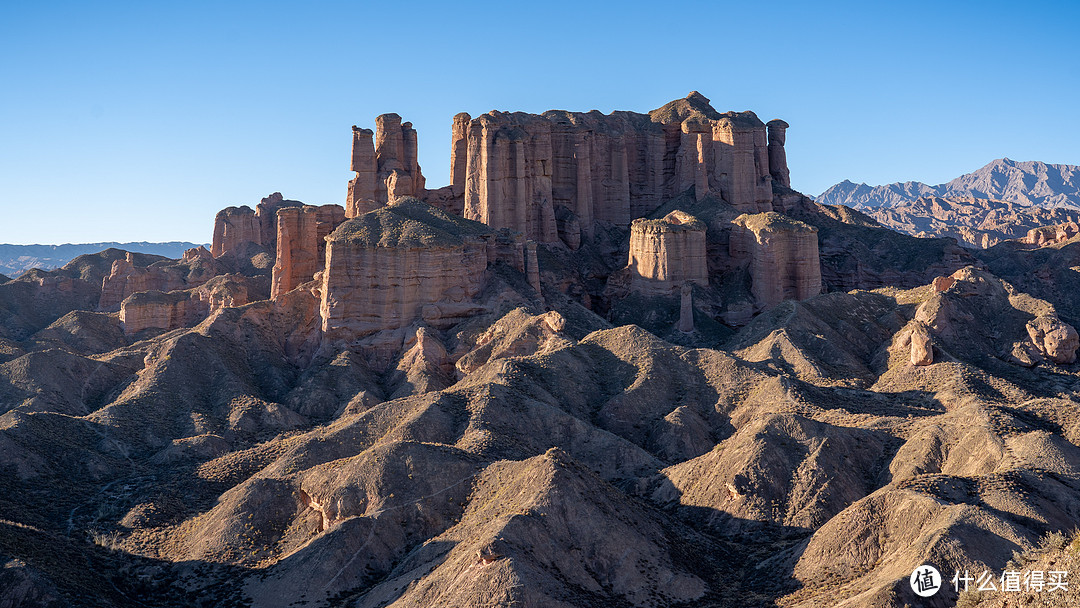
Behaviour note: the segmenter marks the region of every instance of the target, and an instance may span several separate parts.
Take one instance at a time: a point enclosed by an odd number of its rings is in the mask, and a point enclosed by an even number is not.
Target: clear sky
[[[794,188],[813,195],[844,178],[876,184],[910,180],[939,184],[1001,157],[1080,165],[1080,3],[1076,0],[1008,2],[648,2],[501,2],[486,4],[405,2],[62,2],[0,1],[0,243],[211,240],[214,212],[228,205],[254,204],[273,191],[311,204],[344,203],[352,125],[373,128],[376,114],[396,111],[419,130],[420,162],[432,188],[449,183],[450,124],[455,112],[477,115],[492,109],[540,112],[548,109],[648,111],[697,89],[720,111],[753,109],[763,120],[782,118],[789,122],[787,149]]]

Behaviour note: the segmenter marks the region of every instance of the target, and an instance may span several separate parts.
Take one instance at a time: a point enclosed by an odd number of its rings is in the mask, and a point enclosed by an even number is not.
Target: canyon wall
[[[352,169],[356,175],[349,183],[345,217],[356,217],[401,196],[413,196],[447,211],[497,228],[510,228],[539,243],[563,243],[574,249],[592,237],[598,223],[627,228],[632,220],[650,214],[662,202],[692,188],[698,199],[713,192],[744,213],[772,211],[772,180],[789,185],[784,145],[786,122],[773,120],[768,129],[752,112],[717,112],[701,94],[694,92],[647,114],[619,111],[609,114],[553,110],[540,114],[493,111],[475,118],[464,112],[454,117],[451,130],[451,185],[428,191],[416,160],[416,131],[395,113],[378,116],[375,131],[353,127]]]
[[[660,295],[670,295],[688,281],[704,286],[708,286],[708,266],[706,256],[706,227],[704,223],[689,214],[677,210],[658,220],[635,219],[631,226],[630,246],[628,266],[631,274],[631,289],[641,293]]]
[[[730,255],[736,259],[748,259],[752,293],[759,308],[769,308],[786,299],[804,300],[820,293],[822,288],[818,245],[817,228],[805,223],[774,212],[757,214],[744,214],[734,220],[735,227],[730,239]]]
[[[773,196],[765,125],[751,112],[717,113],[703,96],[695,92],[648,114],[550,111],[541,115],[494,112],[469,120],[467,114],[455,117],[452,147],[453,187],[464,194],[464,216],[497,227],[507,227],[523,232],[527,238],[546,243],[562,240],[573,248],[580,237],[590,238],[598,221],[626,228],[632,219],[646,215],[666,199],[692,188],[698,198],[712,191],[743,212],[769,212]],[[782,157],[783,137],[773,142],[777,158]],[[558,229],[573,224],[580,233]]]

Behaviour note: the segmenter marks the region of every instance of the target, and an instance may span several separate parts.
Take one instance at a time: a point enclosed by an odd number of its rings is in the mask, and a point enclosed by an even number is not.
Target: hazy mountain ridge
[[[1046,208],[990,199],[959,197],[944,198],[928,196],[886,207],[866,208],[861,210],[884,226],[911,236],[928,238],[951,237],[965,247],[985,249],[1006,240],[1024,238],[1030,230],[1042,227],[1080,222],[1080,209],[1069,207]]]
[[[134,252],[155,254],[171,258],[180,258],[186,249],[199,247],[200,244],[176,241],[155,243],[142,241],[122,243],[116,242],[51,245],[36,244],[28,245],[0,244],[0,274],[14,278],[33,267],[48,270],[62,267],[76,257],[113,248]]]
[[[894,206],[928,196],[948,198],[957,197],[991,199],[1047,208],[1064,207],[1080,207],[1080,166],[1059,164],[1050,164],[1039,161],[1016,161],[1005,158],[995,160],[981,168],[945,183],[934,186],[914,181],[874,186],[845,180],[829,188],[814,199],[821,204],[844,205],[860,209]]]

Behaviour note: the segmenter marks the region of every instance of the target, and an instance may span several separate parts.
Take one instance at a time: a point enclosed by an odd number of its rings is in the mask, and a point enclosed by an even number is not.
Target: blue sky
[[[0,243],[47,243],[146,240],[209,241],[215,211],[228,205],[253,204],[273,190],[312,204],[344,203],[352,124],[372,128],[376,114],[397,111],[419,131],[420,160],[430,188],[448,184],[450,120],[460,110],[477,115],[492,109],[538,112],[550,109],[647,111],[696,89],[719,110],[753,110],[764,120],[781,117],[790,123],[787,148],[794,188],[812,195],[845,178],[874,184],[911,180],[939,184],[999,157],[1080,165],[1080,2],[945,2],[535,3],[183,2],[32,2],[12,0],[0,4]]]

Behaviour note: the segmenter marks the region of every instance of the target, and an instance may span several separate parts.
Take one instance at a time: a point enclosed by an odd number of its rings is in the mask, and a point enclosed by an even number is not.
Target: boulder
[[[1032,342],[1045,357],[1057,364],[1070,364],[1076,362],[1077,351],[1080,346],[1080,337],[1074,327],[1063,322],[1054,315],[1042,315],[1027,323],[1026,328]]]

